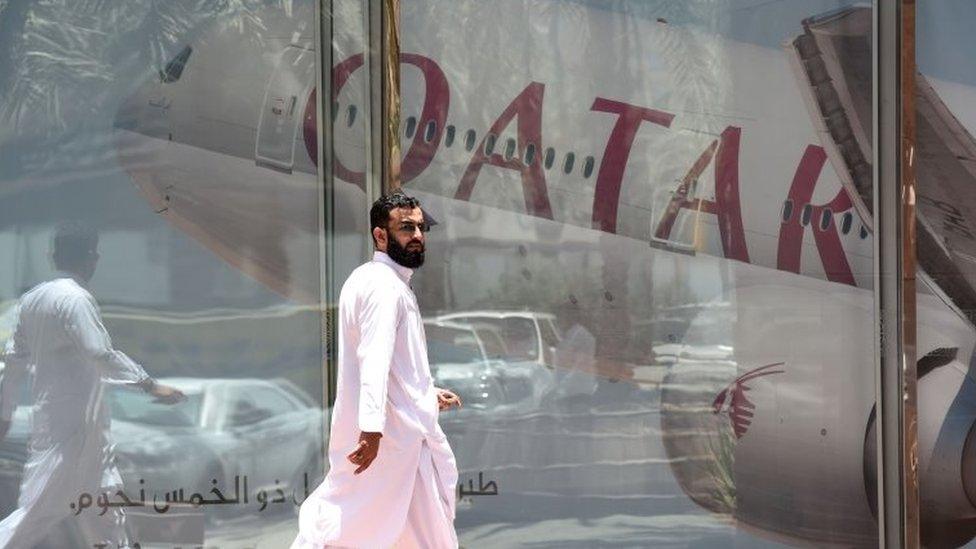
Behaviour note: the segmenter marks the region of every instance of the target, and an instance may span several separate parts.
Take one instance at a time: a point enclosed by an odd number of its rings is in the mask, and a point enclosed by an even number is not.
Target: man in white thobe
[[[425,223],[418,201],[399,192],[379,199],[371,209],[372,233],[376,249],[373,260],[356,269],[343,286],[339,301],[339,335],[337,396],[332,415],[327,478],[301,506],[298,535],[292,549],[320,549],[324,547],[386,548],[391,546],[437,549],[458,547],[454,526],[457,469],[453,453],[438,422],[439,411],[461,403],[453,392],[435,388],[428,363],[425,334],[417,301],[409,285],[413,270],[423,264]]]
[[[62,274],[34,288],[21,297],[18,323],[12,340],[3,353],[5,365],[0,386],[0,439],[8,432],[21,385],[33,364],[31,435],[18,500],[18,508],[0,522],[0,548],[29,549],[42,540],[61,520],[74,517],[89,547],[101,543],[113,548],[128,546],[123,512],[118,508],[101,515],[96,508],[75,514],[70,507],[83,492],[96,496],[122,488],[120,474],[112,462],[109,409],[104,397],[105,382],[144,390],[160,402],[175,403],[184,397],[178,390],[156,383],[138,364],[112,346],[95,301],[85,286],[93,275],[98,258],[97,233],[85,227],[71,224],[59,227],[54,238],[53,261]]]

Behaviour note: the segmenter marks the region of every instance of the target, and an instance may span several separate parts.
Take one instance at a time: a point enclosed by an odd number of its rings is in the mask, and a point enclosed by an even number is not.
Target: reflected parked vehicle
[[[511,376],[498,361],[489,359],[486,343],[475,329],[470,326],[447,321],[425,320],[425,331],[427,338],[428,359],[436,385],[451,389],[460,396],[465,407],[475,410],[489,409],[511,401],[505,388],[530,383],[528,377]]]
[[[503,372],[499,377],[510,380],[522,380],[518,383],[507,382],[504,389],[510,402],[533,403],[536,407],[552,389],[555,381],[552,370],[555,364],[554,355],[561,338],[553,314],[525,311],[485,311],[466,311],[438,316],[435,320],[468,327],[478,335],[487,356],[499,364]]]
[[[118,389],[109,392],[112,415],[112,436],[120,469],[127,486],[135,486],[143,480],[148,492],[163,493],[181,488],[195,492],[211,490],[214,478],[220,487],[234,487],[235,477],[246,478],[250,492],[282,490],[290,496],[295,491],[301,500],[307,473],[311,489],[320,475],[324,427],[324,412],[306,392],[287,380],[169,378],[158,381],[178,388],[186,394],[186,402],[176,406],[164,406],[131,391]]]
[[[500,341],[499,354],[491,357],[501,359],[507,362],[530,362],[549,368],[553,368],[553,354],[561,339],[560,331],[557,326],[555,314],[526,311],[503,311],[481,310],[452,313],[438,316],[436,320],[443,320],[472,326],[478,329],[480,334],[493,334],[482,338],[486,340]]]
[[[321,455],[325,428],[323,411],[307,393],[288,380],[164,378],[158,382],[177,387],[186,394],[186,401],[174,406],[155,403],[143,393],[113,386],[108,392],[112,416],[111,439],[127,493],[138,494],[144,489],[148,501],[156,494],[161,502],[164,495],[183,488],[186,494],[209,493],[215,486],[230,494],[235,492],[235,477],[247,478],[248,505],[226,505],[219,512],[207,511],[206,516],[216,518],[253,513],[260,507],[255,495],[262,491],[273,495],[278,489],[286,493],[287,505],[273,505],[273,510],[291,511],[305,496],[306,473],[309,490],[313,489],[322,478]],[[30,434],[30,405],[22,405],[15,410],[9,434],[0,443],[1,516],[15,510]],[[168,518],[150,509],[129,511],[130,528],[140,540],[149,541],[154,537],[143,532],[159,529],[143,520],[142,514],[154,519]]]
[[[194,546],[204,542],[204,521],[258,513],[271,519],[273,513],[292,513],[310,490],[321,481],[324,416],[322,409],[300,388],[286,380],[165,378],[157,380],[185,392],[186,401],[175,406],[155,403],[143,393],[116,386],[107,391],[112,413],[111,440],[126,492],[134,498],[144,489],[147,506],[127,509],[127,526],[131,539],[143,543],[179,541]],[[0,516],[5,516],[15,509],[30,436],[31,406],[22,404],[14,413],[10,431],[0,444]],[[187,498],[195,492],[212,499],[211,492],[216,486],[231,498],[236,494],[235,477],[242,482],[240,496],[247,490],[247,503],[197,508],[189,504],[177,505],[163,514],[152,508],[154,496],[161,502],[175,491],[182,490]],[[51,530],[41,548],[80,546],[80,536],[72,521],[66,521]],[[285,503],[262,505],[258,493],[276,494],[279,489],[285,494]]]

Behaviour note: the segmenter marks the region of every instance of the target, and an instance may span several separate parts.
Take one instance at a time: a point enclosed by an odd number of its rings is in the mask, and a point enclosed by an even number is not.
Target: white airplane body
[[[788,50],[763,48],[657,22],[563,2],[452,2],[434,0],[404,4],[401,24],[403,185],[439,224],[430,235],[428,264],[417,276],[425,306],[447,309],[483,299],[506,277],[532,284],[533,276],[553,276],[538,265],[559,265],[559,281],[610,336],[654,315],[649,296],[666,286],[685,285],[690,304],[709,301],[713,306],[689,310],[689,330],[680,336],[690,350],[672,366],[662,386],[662,435],[678,484],[696,502],[768,537],[787,541],[871,545],[878,532],[872,509],[874,364],[872,224],[845,186],[843,171],[810,110],[807,92]],[[201,30],[183,64],[141,87],[123,107],[117,121],[120,160],[157,211],[223,258],[287,297],[319,303],[318,257],[319,217],[314,84],[314,46],[310,3],[294,5],[291,16],[269,9],[264,40],[249,41],[221,22]],[[929,530],[976,519],[976,482],[965,479],[961,464],[976,457],[976,439],[970,440],[976,405],[970,360],[976,341],[973,327],[923,273],[918,306],[918,357],[943,348],[956,351],[919,381],[919,422],[924,522]],[[368,246],[363,178],[367,127],[361,38],[351,31],[363,15],[354,11],[335,13],[334,110],[336,273],[349,272]],[[976,128],[976,89],[932,80],[964,126]],[[695,359],[695,345],[726,345],[731,355],[720,360]],[[619,362],[603,375],[641,380],[637,369],[621,373]],[[496,29],[468,35],[471,21],[490,21]],[[511,483],[533,492],[532,474]],[[959,539],[976,535],[967,525]]]

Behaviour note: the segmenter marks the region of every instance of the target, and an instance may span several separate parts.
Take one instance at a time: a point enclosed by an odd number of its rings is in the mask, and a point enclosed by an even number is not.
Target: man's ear
[[[386,252],[387,248],[387,233],[382,228],[378,227],[373,227],[372,233],[375,245],[377,250]]]

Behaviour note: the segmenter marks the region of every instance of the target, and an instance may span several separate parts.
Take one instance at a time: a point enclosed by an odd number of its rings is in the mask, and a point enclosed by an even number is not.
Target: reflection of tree
[[[69,127],[87,123],[120,93],[149,74],[156,74],[185,44],[198,26],[219,17],[221,24],[236,29],[243,40],[263,42],[267,29],[262,17],[264,10],[277,7],[288,17],[292,16],[292,1],[287,0],[271,3],[258,0],[128,0],[121,2],[98,0],[13,0],[4,8],[0,2],[0,30],[0,70],[0,122],[0,142],[8,131],[12,136],[30,133],[53,137]]]
[[[737,503],[734,467],[735,459],[735,444],[736,438],[730,425],[726,422],[719,422],[715,427],[715,431],[709,433],[706,440],[707,450],[705,462],[706,466],[707,476],[711,481],[710,492],[708,496],[717,506],[717,511],[731,515],[735,512]]]

